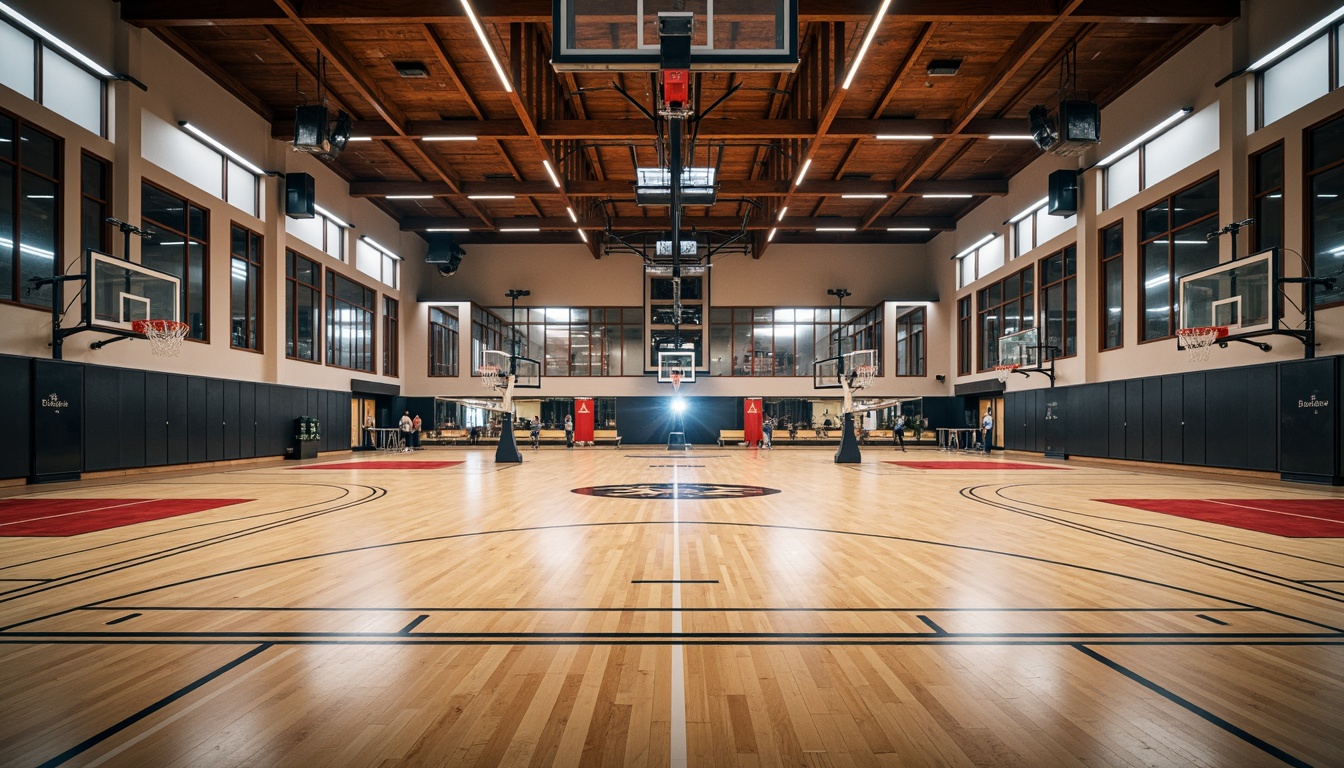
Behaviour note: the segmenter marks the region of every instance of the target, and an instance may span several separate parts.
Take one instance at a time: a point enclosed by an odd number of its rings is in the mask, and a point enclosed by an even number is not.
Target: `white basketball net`
[[[853,370],[853,377],[850,387],[855,390],[864,389],[872,385],[877,373],[877,366],[873,365],[858,365]]]
[[[1226,328],[1214,326],[1208,327],[1195,327],[1178,329],[1177,333],[1183,351],[1187,354],[1187,360],[1192,363],[1205,362],[1210,359],[1212,347],[1221,337],[1226,335]]]
[[[157,356],[176,356],[180,354],[181,346],[190,329],[189,324],[168,320],[141,320],[133,322],[132,328],[134,332],[143,334],[150,343],[151,353]]]
[[[500,366],[491,364],[484,364],[477,370],[482,378],[483,385],[488,389],[492,390],[499,387]]]
[[[1010,364],[1008,365],[997,365],[993,367],[1000,383],[1005,383],[1013,371],[1014,372],[1021,366],[1018,364]]]

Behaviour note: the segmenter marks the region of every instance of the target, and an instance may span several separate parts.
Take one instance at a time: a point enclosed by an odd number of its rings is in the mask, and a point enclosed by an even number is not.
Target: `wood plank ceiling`
[[[1059,103],[1061,62],[1076,51],[1076,91],[1104,106],[1210,26],[1231,21],[1239,11],[1238,0],[895,0],[849,89],[840,88],[881,0],[798,0],[800,65],[795,72],[700,72],[693,75],[694,97],[702,111],[737,86],[741,87],[696,125],[694,164],[719,164],[719,203],[687,211],[686,226],[702,231],[736,231],[746,218],[750,251],[759,258],[772,243],[921,243],[954,224],[988,196],[1007,194],[1009,179],[1041,154],[1032,142],[990,136],[1027,133],[1027,114],[1033,105]],[[292,138],[295,107],[315,100],[318,52],[326,59],[326,104],[351,114],[356,138],[330,166],[350,182],[352,195],[370,198],[410,230],[459,229],[458,243],[578,243],[581,227],[595,257],[603,254],[605,228],[627,232],[666,228],[668,209],[639,207],[634,202],[635,167],[658,163],[656,126],[612,85],[616,84],[652,112],[656,77],[648,72],[554,72],[549,65],[552,9],[544,0],[472,0],[494,53],[510,74],[512,89],[506,90],[458,0],[122,0],[123,19],[151,30],[271,122],[275,138]],[[392,62],[424,63],[428,77],[402,78]],[[929,75],[930,61],[960,60],[953,76]],[[553,186],[542,161],[559,171],[563,187]],[[933,136],[925,140],[877,139],[902,133]],[[805,182],[796,186],[799,169],[811,160]],[[476,137],[474,141],[434,141],[448,136]]]

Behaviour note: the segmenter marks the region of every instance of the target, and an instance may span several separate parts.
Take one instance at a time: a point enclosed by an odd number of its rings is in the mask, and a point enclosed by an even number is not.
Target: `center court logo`
[[[573,493],[592,496],[646,500],[681,499],[691,500],[734,499],[756,497],[781,493],[778,489],[757,486],[699,483],[637,483],[631,484],[595,486],[572,489]]]

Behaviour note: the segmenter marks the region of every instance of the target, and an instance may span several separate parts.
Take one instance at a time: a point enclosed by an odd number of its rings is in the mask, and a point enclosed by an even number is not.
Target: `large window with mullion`
[[[394,377],[399,376],[399,347],[398,322],[399,304],[397,300],[389,296],[383,296],[382,336],[383,342],[383,375]]]
[[[958,375],[966,375],[972,373],[973,347],[973,335],[972,296],[966,296],[959,299],[957,303],[957,315]]]
[[[181,285],[181,320],[190,326],[187,338],[200,341],[208,341],[208,210],[145,181],[142,185],[142,229],[149,234],[141,243],[142,264],[178,277]]]
[[[263,283],[262,258],[262,236],[234,223],[231,228],[230,293],[231,318],[230,345],[234,348],[261,351],[261,292]]]
[[[375,373],[374,322],[377,292],[328,269],[326,281],[326,329],[327,351],[326,364],[330,366]]]
[[[712,375],[752,377],[812,376],[814,362],[846,352],[869,349],[882,350],[882,317],[880,308],[784,308],[762,307],[713,307],[711,313],[709,368]]]
[[[286,354],[288,358],[318,363],[320,346],[322,268],[318,263],[299,255],[291,250],[286,250]]]
[[[1141,212],[1142,294],[1143,315],[1140,325],[1140,341],[1150,341],[1172,337],[1178,325],[1177,290],[1180,276],[1219,264],[1218,240],[1209,240],[1208,235],[1217,231],[1219,210],[1218,177],[1214,175],[1176,193]]]
[[[512,337],[519,341],[519,354],[542,362],[545,376],[605,376],[642,375],[644,371],[643,342],[643,309],[636,307],[493,307],[491,313],[504,319],[504,345]],[[682,331],[683,339],[690,337],[692,332]]]
[[[1124,300],[1123,281],[1124,275],[1123,224],[1119,222],[1102,230],[1100,240],[1100,284],[1101,293],[1099,325],[1101,330],[1101,350],[1108,350],[1124,347]]]
[[[1040,260],[1038,282],[1041,294],[1040,306],[1043,337],[1040,341],[1048,348],[1045,353],[1059,357],[1069,357],[1077,354],[1077,309],[1076,246],[1071,246]]]
[[[1336,277],[1335,286],[1328,290],[1323,286],[1316,286],[1314,298],[1317,307],[1344,303],[1344,114],[1308,130],[1307,142],[1307,188],[1308,198],[1307,213],[1310,229],[1308,238],[1314,275],[1321,277]]]
[[[1284,220],[1284,150],[1281,142],[1250,157],[1251,212],[1254,220],[1251,232],[1250,242],[1252,252],[1283,246]]]
[[[925,336],[926,314],[924,307],[902,308],[902,313],[896,318],[896,376],[925,376]]]
[[[111,163],[86,152],[81,154],[81,200],[80,217],[81,251],[90,249],[104,253],[111,253],[111,229],[106,219],[111,215]]]
[[[31,281],[35,278],[49,278],[58,272],[57,255],[60,251],[61,213],[62,143],[59,139],[4,113],[0,113],[0,301],[10,301],[30,306],[50,308],[52,300],[52,291],[49,285],[34,290]]]
[[[436,307],[429,307],[429,377],[455,377],[459,375],[459,332],[458,320],[452,308]]]
[[[978,371],[988,371],[998,364],[998,341],[1002,336],[1034,327],[1035,309],[1034,278],[1035,266],[1033,265],[977,291],[979,326],[979,342]]]

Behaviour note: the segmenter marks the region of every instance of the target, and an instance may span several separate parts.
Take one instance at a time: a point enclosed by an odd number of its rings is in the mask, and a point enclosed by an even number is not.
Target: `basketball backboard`
[[[1179,327],[1183,329],[1216,326],[1228,327],[1228,337],[1258,335],[1262,332],[1275,330],[1280,316],[1280,289],[1277,250],[1272,249],[1194,272],[1180,277],[1178,293]]]
[[[814,389],[842,389],[841,377],[852,372],[859,366],[877,366],[877,350],[859,350],[814,362]]]
[[[679,374],[679,383],[689,383],[695,381],[695,353],[691,351],[658,351],[658,369],[657,380],[661,383],[672,383],[674,373]]]
[[[498,365],[501,376],[513,370],[516,378],[514,385],[515,389],[539,389],[542,384],[542,367],[540,361],[522,356],[514,356],[500,350],[483,350],[482,364]]]
[[[699,71],[793,71],[798,65],[797,0],[740,0],[716,5],[714,0],[556,0],[553,4],[553,33],[552,64],[557,71],[605,70],[614,71],[656,71],[659,67],[658,15],[663,12],[688,12],[692,13],[691,69]]]
[[[88,277],[88,289],[85,293],[84,317],[89,329],[126,335],[132,331],[132,323],[138,320],[180,320],[180,280],[175,276],[89,249],[86,253],[86,273]]]
[[[1037,367],[1041,361],[1040,357],[1039,330],[1033,327],[1020,331],[1000,336],[998,343],[998,365],[1017,365],[1024,368],[1030,368]]]

